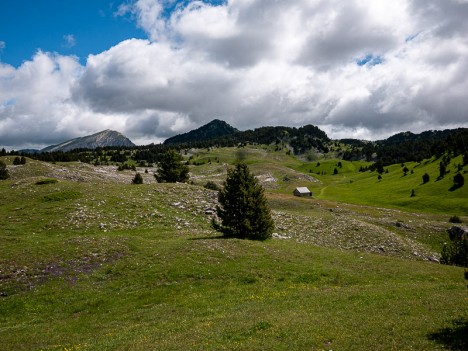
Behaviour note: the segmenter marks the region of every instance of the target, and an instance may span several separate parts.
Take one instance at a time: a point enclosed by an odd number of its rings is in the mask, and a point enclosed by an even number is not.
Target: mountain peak
[[[41,152],[70,151],[70,150],[83,148],[84,149],[94,149],[98,147],[116,146],[121,147],[132,147],[136,145],[129,140],[129,139],[119,132],[108,129],[88,136],[72,139],[56,145],[49,146],[41,150]]]
[[[163,143],[167,145],[187,143],[190,142],[207,140],[225,136],[233,134],[239,131],[230,125],[226,122],[218,119],[215,119],[207,124],[199,128],[183,134],[177,135],[168,139]]]

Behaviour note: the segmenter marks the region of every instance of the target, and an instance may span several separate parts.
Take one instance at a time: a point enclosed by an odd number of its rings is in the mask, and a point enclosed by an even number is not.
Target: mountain
[[[44,152],[69,151],[75,149],[94,149],[98,147],[133,147],[136,145],[122,134],[118,132],[110,130],[106,130],[92,135],[77,138],[66,141],[60,144],[49,146],[39,151]]]
[[[177,135],[168,139],[163,143],[166,145],[181,144],[201,141],[213,139],[233,134],[238,132],[238,130],[227,123],[223,121],[215,119],[207,124],[199,128],[183,134]]]
[[[41,152],[40,150],[36,149],[22,149],[17,151],[21,154],[35,154]]]

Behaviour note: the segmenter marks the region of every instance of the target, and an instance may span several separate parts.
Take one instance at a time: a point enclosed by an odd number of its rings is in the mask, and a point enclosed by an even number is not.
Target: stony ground
[[[405,258],[437,261],[440,254],[421,242],[426,242],[430,236],[441,237],[450,225],[440,218],[427,215],[406,213],[396,210],[325,202],[314,199],[300,199],[285,195],[280,196],[280,205],[274,205],[280,195],[268,193],[268,189],[274,189],[278,181],[272,173],[256,174],[260,182],[267,190],[267,195],[273,204],[272,216],[275,222],[274,240],[293,240],[326,247],[395,256]],[[62,220],[49,224],[52,228],[87,230],[99,229],[105,232],[129,229],[139,227],[150,228],[162,223],[173,229],[190,231],[205,230],[215,213],[217,202],[217,192],[198,186],[180,184],[176,186],[141,187],[131,198],[124,194],[117,194],[107,198],[97,197],[92,194],[77,201],[71,209],[67,209]],[[115,166],[94,166],[81,163],[61,164],[37,163],[41,176],[81,183],[115,183],[130,184],[135,172],[130,171],[117,171]],[[213,179],[219,182],[225,177],[227,165],[221,164],[191,175],[192,182],[203,184],[208,180]],[[26,167],[11,166],[10,170],[13,179],[17,179],[13,186],[28,186],[34,179],[26,178]],[[143,175],[145,184],[156,184],[153,173],[156,169],[148,169],[140,168],[136,170]],[[284,176],[289,178],[296,177],[317,181],[311,177],[291,170]],[[302,206],[299,211],[293,210],[296,202]],[[197,223],[203,223],[202,227]]]

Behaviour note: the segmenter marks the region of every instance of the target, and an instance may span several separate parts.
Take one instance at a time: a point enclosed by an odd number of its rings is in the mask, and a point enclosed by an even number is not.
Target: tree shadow
[[[458,184],[454,184],[450,189],[449,187],[449,191],[453,192],[454,191],[462,187],[463,185]]]
[[[189,238],[188,240],[192,241],[205,240],[213,240],[228,239],[232,239],[232,237],[230,237],[222,235],[217,235],[219,236],[209,236],[201,237]]]
[[[463,351],[468,350],[468,318],[461,318],[453,321],[451,327],[444,328],[437,331],[428,335],[429,340],[432,340],[442,345],[446,348],[450,350],[459,351]]]

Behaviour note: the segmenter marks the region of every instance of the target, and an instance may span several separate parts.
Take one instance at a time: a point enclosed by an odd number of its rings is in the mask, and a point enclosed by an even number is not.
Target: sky
[[[219,0],[213,1],[169,0],[0,0],[0,146],[8,149],[39,148],[109,129],[121,132],[138,145],[163,142],[166,138],[200,127],[214,119],[221,119],[241,130],[280,125],[289,126],[316,125],[333,138],[381,139],[403,131],[421,132],[427,130],[468,127],[468,0]]]

